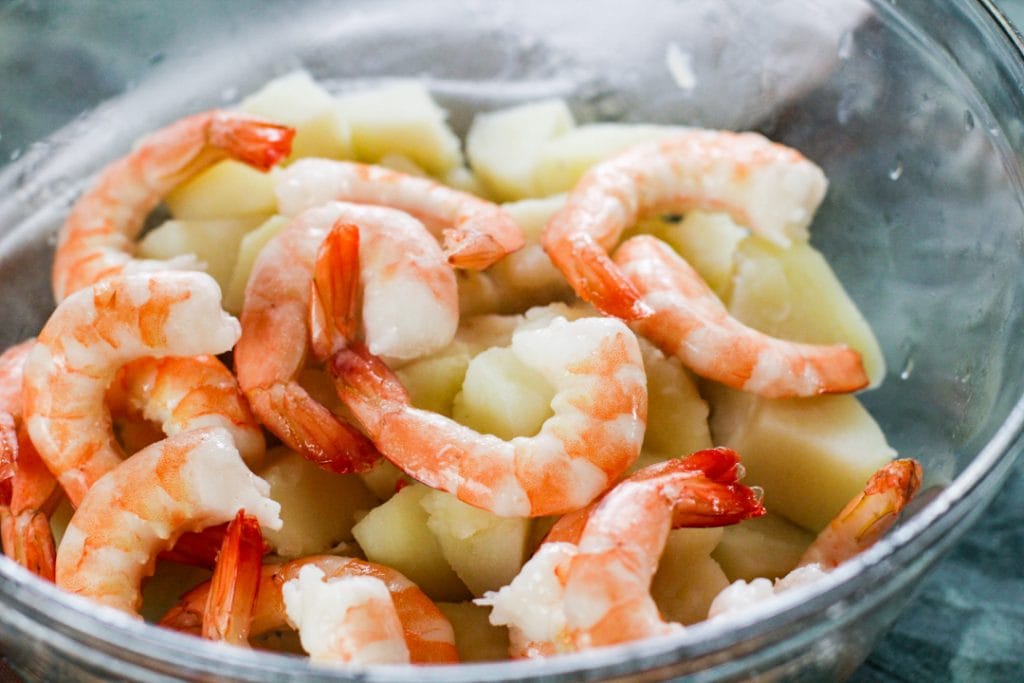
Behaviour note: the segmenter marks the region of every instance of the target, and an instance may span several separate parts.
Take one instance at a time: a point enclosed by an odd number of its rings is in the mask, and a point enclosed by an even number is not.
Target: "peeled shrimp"
[[[511,584],[476,601],[492,607],[491,624],[510,626],[511,654],[516,657],[534,657],[581,650],[675,632],[683,627],[663,620],[650,594],[650,586],[671,528],[723,526],[765,514],[757,493],[737,482],[742,473],[737,454],[721,447],[643,468],[614,487],[599,502],[560,521]]]
[[[239,113],[214,110],[188,117],[145,137],[133,151],[104,170],[93,187],[77,201],[59,234],[53,270],[53,289],[58,302],[80,289],[115,274],[168,269],[200,269],[193,255],[189,255],[166,262],[138,260],[133,257],[133,241],[142,230],[145,218],[172,188],[222,159],[234,158],[264,172],[289,154],[294,130]]]
[[[444,240],[446,257],[451,265],[462,268],[483,269],[524,246],[524,236],[518,224],[500,207],[476,196],[447,187],[429,179],[405,174],[379,166],[371,166],[350,162],[319,159],[303,159],[292,164],[279,176],[275,186],[280,211],[286,215],[296,215],[302,211],[335,200],[392,207],[416,216]]]
[[[239,322],[221,310],[219,285],[209,276],[200,272],[168,272],[110,277],[63,300],[46,324],[28,357],[24,372],[24,412],[30,437],[50,470],[59,480],[73,505],[77,505],[94,481],[121,463],[122,454],[111,427],[111,417],[104,404],[105,392],[121,366],[141,357],[186,356],[221,353],[231,348],[239,333]]]
[[[702,130],[692,130],[675,137],[638,145],[596,166],[586,173],[569,195],[566,206],[551,218],[541,238],[544,249],[578,294],[605,313],[629,320],[639,319],[653,312],[607,256],[624,230],[635,224],[640,217],[661,211],[684,211],[694,209],[729,213],[734,220],[774,243],[786,245],[794,238],[806,238],[807,227],[825,194],[827,182],[821,169],[793,149],[774,143],[757,134]]]
[[[870,478],[863,491],[850,501],[808,547],[793,571],[773,582],[761,577],[749,582],[739,580],[722,590],[710,606],[709,617],[741,612],[754,603],[760,602],[791,588],[815,582],[840,564],[869,548],[895,524],[901,511],[912,499],[921,485],[922,467],[913,459],[902,459],[890,462],[881,468]]]
[[[158,552],[171,548],[182,533],[226,522],[243,509],[270,530],[280,528],[279,504],[268,498],[269,485],[251,473],[240,458],[229,431],[219,428],[202,428],[171,436],[133,455],[96,482],[80,502],[57,551],[56,582],[59,587],[136,616],[141,602],[141,581],[152,573]]]
[[[649,316],[632,322],[633,329],[651,341],[668,355],[674,355],[697,374],[734,388],[773,398],[804,396],[853,391],[867,386],[868,380],[859,353],[844,345],[812,345],[774,338],[744,325],[733,317],[696,271],[664,242],[649,236],[638,236],[624,242],[615,254],[615,261],[624,277],[636,287],[641,301],[654,312]]]
[[[379,353],[403,359],[428,354],[449,344],[458,326],[458,304],[455,280],[438,247],[419,221],[395,209],[335,202],[303,212],[262,250],[250,276],[241,317],[242,334],[234,353],[238,381],[260,420],[287,445],[328,470],[343,472],[366,469],[380,457],[377,451],[361,433],[314,400],[296,380],[307,359],[311,286],[318,250],[335,225],[349,225],[349,246],[356,245],[327,266],[337,269],[337,277],[352,279],[358,272],[366,292],[361,312],[367,343]],[[352,301],[336,302],[347,316],[355,316]],[[348,285],[348,292],[358,294],[358,286]],[[331,298],[326,289],[319,295]],[[358,270],[354,267],[358,252]]]
[[[412,663],[455,663],[458,659],[452,626],[434,603],[415,585],[396,570],[362,560],[335,556],[322,555],[303,558],[282,564],[264,565],[256,599],[250,630],[251,638],[284,627],[288,623],[282,590],[282,586],[299,576],[302,568],[312,566],[320,570],[327,579],[343,577],[372,577],[384,582],[388,589],[403,630],[405,642]],[[202,623],[204,611],[211,592],[211,582],[206,582],[189,592],[160,621],[160,625],[187,632],[198,633]]]
[[[407,392],[387,366],[363,348],[355,345],[337,350],[327,364],[340,397],[386,457],[409,475],[433,488],[449,491],[465,502],[504,516],[536,516],[562,513],[587,505],[638,458],[646,424],[647,402],[646,379],[637,339],[620,320],[589,318],[569,322],[559,316],[545,328],[515,332],[510,347],[518,359],[544,376],[557,389],[550,405],[554,413],[535,436],[503,440],[493,435],[481,434],[442,415],[412,407]]]

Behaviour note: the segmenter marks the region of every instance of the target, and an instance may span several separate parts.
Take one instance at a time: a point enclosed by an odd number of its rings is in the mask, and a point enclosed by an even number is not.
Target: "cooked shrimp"
[[[607,256],[623,232],[644,215],[665,211],[683,211],[695,209],[730,213],[733,219],[770,241],[786,246],[793,238],[806,238],[808,224],[826,192],[827,182],[821,169],[793,149],[771,142],[757,134],[694,129],[676,137],[638,145],[590,169],[571,192],[565,207],[551,218],[542,235],[542,243],[553,263],[561,270],[578,294],[604,312],[629,320],[642,318],[653,312]]]
[[[894,525],[903,509],[913,498],[920,486],[922,473],[921,465],[913,459],[893,460],[881,468],[872,476],[861,493],[854,497],[816,538],[807,549],[793,571],[773,583],[764,577],[748,582],[739,580],[722,590],[710,606],[709,617],[738,612],[791,588],[815,582],[840,564],[869,548]]]
[[[558,316],[545,328],[516,331],[510,347],[520,361],[539,372],[557,389],[551,404],[553,412],[537,435],[505,441],[493,435],[479,433],[440,414],[413,408],[406,390],[383,362],[358,345],[337,350],[327,363],[339,395],[381,451],[394,464],[414,478],[434,488],[452,493],[465,502],[504,516],[536,516],[562,513],[587,505],[638,458],[646,424],[647,401],[646,380],[637,339],[620,320],[587,318],[569,322]]]
[[[452,627],[436,605],[414,584],[396,570],[362,560],[335,556],[322,555],[303,558],[282,564],[264,565],[250,629],[250,638],[287,626],[287,619],[281,587],[298,576],[303,567],[313,566],[322,571],[326,578],[369,576],[383,581],[387,587],[402,625],[405,641],[412,663],[455,663],[458,659]],[[207,581],[183,596],[177,605],[161,619],[160,624],[173,629],[199,634],[206,605],[211,591],[211,583]]]
[[[268,498],[269,485],[251,473],[241,459],[228,431],[220,428],[202,428],[171,436],[133,455],[97,481],[80,502],[57,551],[56,582],[59,587],[131,614],[137,614],[141,601],[141,581],[152,573],[159,552],[170,548],[181,534],[228,521],[243,509],[267,528],[280,529],[279,504]]]
[[[349,279],[347,299],[339,302],[327,287],[319,292],[348,317],[356,316],[351,296],[358,294],[358,287],[350,282],[358,271],[366,291],[361,311],[367,342],[375,351],[392,357],[409,358],[433,352],[449,344],[458,326],[458,303],[454,275],[445,262],[437,245],[419,221],[395,209],[340,203],[332,203],[303,212],[262,250],[250,276],[241,317],[243,331],[234,354],[238,380],[259,419],[286,444],[326,469],[341,472],[366,469],[380,457],[373,445],[353,427],[312,398],[296,379],[307,358],[311,286],[318,250],[335,225],[357,226],[339,235],[331,264],[339,279]]]
[[[25,420],[30,435],[43,460],[58,479],[72,503],[77,506],[92,483],[122,462],[122,454],[111,427],[111,417],[104,404],[105,392],[121,366],[141,357],[186,356],[221,353],[231,348],[239,333],[238,321],[221,310],[219,285],[209,276],[200,272],[166,272],[111,277],[64,300],[48,320],[25,364],[24,391]]]
[[[865,387],[869,381],[858,353],[844,345],[812,345],[774,338],[744,325],[733,317],[696,271],[664,242],[649,236],[639,236],[622,243],[615,255],[615,261],[624,277],[639,291],[641,301],[653,311],[651,316],[632,322],[634,330],[651,341],[668,355],[674,355],[697,374],[734,388],[774,398],[803,396],[852,391]]]
[[[261,579],[262,561],[265,549],[262,533],[258,520],[240,510],[228,526],[210,584],[211,588],[207,597],[202,620],[202,638],[227,642],[237,646],[248,647],[249,633]]]
[[[80,289],[113,274],[178,268],[192,270],[200,268],[193,254],[165,262],[138,260],[133,257],[133,242],[143,227],[145,218],[172,188],[222,159],[233,158],[260,170],[267,170],[289,154],[294,130],[239,113],[214,110],[188,117],[145,137],[133,151],[104,170],[93,187],[77,201],[59,234],[53,270],[53,289],[58,302]]]
[[[476,603],[492,606],[491,624],[510,626],[511,654],[516,657],[533,657],[587,649],[678,631],[682,625],[664,622],[650,594],[650,586],[671,528],[722,526],[765,514],[757,492],[737,482],[742,473],[737,453],[720,447],[698,452],[685,458],[674,459],[642,469],[620,483],[587,510],[570,516],[557,526],[509,586],[487,594]]]
[[[293,163],[277,179],[275,188],[281,213],[289,215],[336,200],[393,207],[417,217],[443,239],[446,257],[451,265],[461,268],[483,269],[524,246],[524,236],[518,224],[500,207],[476,196],[447,187],[429,179],[405,174],[379,166],[371,166],[350,162],[319,159],[304,159]]]

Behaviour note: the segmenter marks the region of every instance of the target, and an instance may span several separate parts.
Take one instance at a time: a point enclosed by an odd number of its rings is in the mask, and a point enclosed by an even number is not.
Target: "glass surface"
[[[1019,47],[986,2],[817,3],[812,0],[666,2],[647,2],[642,13],[623,3],[403,2],[271,3],[254,18],[247,3],[200,3],[154,8],[94,2],[71,6],[16,2],[0,8],[1,82],[20,104],[0,109],[0,159],[12,159],[0,172],[0,292],[7,303],[1,335],[6,345],[36,332],[52,308],[47,273],[55,228],[89,175],[124,151],[139,134],[188,112],[231,103],[269,78],[302,65],[338,93],[393,77],[421,77],[451,113],[455,129],[464,133],[473,112],[549,96],[567,97],[579,119],[673,122],[724,128],[754,128],[799,149],[826,169],[831,190],[812,228],[814,244],[824,252],[878,334],[890,369],[884,385],[862,397],[898,451],[924,461],[928,486],[913,515],[884,542],[814,587],[786,596],[733,627],[699,624],[679,636],[545,661],[414,670],[383,668],[367,673],[368,680],[492,680],[612,678],[640,673],[651,679],[691,673],[695,680],[830,678],[850,675],[911,596],[922,575],[979,514],[1010,468],[1024,412],[1020,404],[1024,348],[1013,343],[1022,333],[1022,172],[1024,99],[1016,85],[1024,80]],[[43,680],[229,676],[263,681],[291,675],[317,681],[337,677],[297,659],[230,650],[141,625],[119,614],[105,612],[36,582],[5,559],[0,562],[0,641],[18,665]],[[685,52],[694,78],[691,88],[665,65],[671,50]],[[68,126],[44,142],[34,136],[73,116]]]

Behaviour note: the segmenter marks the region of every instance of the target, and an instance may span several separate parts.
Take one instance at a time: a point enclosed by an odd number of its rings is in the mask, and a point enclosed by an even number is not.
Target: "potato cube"
[[[507,659],[509,655],[509,637],[507,627],[491,625],[489,619],[490,609],[470,602],[453,603],[440,601],[437,605],[453,626],[460,662],[493,661]]]
[[[492,434],[507,440],[517,436],[530,436],[538,433],[542,425],[552,414],[551,403],[555,389],[537,372],[523,364],[509,348],[491,348],[477,355],[468,366],[461,392],[456,396],[453,407],[453,417],[458,421],[482,433]]]
[[[244,293],[254,264],[261,250],[276,235],[288,225],[289,219],[282,216],[272,216],[259,226],[243,236],[237,250],[237,256],[224,297],[224,309],[235,315],[240,315],[244,302]]]
[[[730,582],[742,579],[748,581],[761,577],[774,580],[790,572],[796,565],[805,550],[814,538],[812,534],[778,515],[770,514],[759,518],[750,519],[724,529],[722,539],[712,553],[712,557],[718,562]]]
[[[645,451],[659,453],[667,457],[675,457],[689,454],[713,446],[707,420],[709,410],[707,404],[700,395],[693,379],[676,358],[667,358],[661,351],[645,340],[641,339],[641,349],[647,378],[648,400],[648,419],[643,445]]]
[[[461,388],[472,355],[465,348],[449,347],[437,353],[405,364],[396,371],[396,375],[408,391],[413,405],[418,408],[450,416],[455,398]]]
[[[228,159],[215,164],[175,188],[164,199],[173,217],[184,220],[211,220],[251,216],[265,216],[275,213],[277,209],[277,200],[273,190],[272,172],[264,173],[238,161]]]
[[[687,624],[692,624],[706,619],[711,602],[729,583],[724,573],[710,554],[722,536],[722,529],[692,529],[684,528],[671,531],[651,588],[651,594],[666,620]]]
[[[734,256],[739,245],[748,232],[736,224],[725,214],[707,213],[699,211],[691,211],[679,222],[666,224],[658,236],[666,242],[692,266],[718,295],[724,299],[730,291],[735,264]]]
[[[386,501],[393,497],[400,489],[415,482],[390,461],[381,458],[370,470],[359,475],[365,484],[379,500]]]

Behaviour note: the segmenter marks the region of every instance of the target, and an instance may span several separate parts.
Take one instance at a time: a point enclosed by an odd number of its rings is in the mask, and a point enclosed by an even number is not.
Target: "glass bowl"
[[[850,675],[912,597],[916,585],[994,496],[1017,454],[1024,411],[1022,268],[1024,113],[1022,44],[988,1],[890,2],[779,0],[773,3],[660,0],[637,6],[612,2],[279,2],[260,7],[233,3],[141,5],[16,3],[0,8],[0,50],[5,99],[0,125],[0,154],[12,160],[0,172],[0,295],[6,304],[2,340],[6,346],[38,331],[53,305],[48,276],[55,229],[88,178],[145,132],[186,113],[231,103],[269,78],[301,65],[338,92],[392,77],[420,77],[450,112],[454,127],[463,134],[473,112],[550,96],[566,97],[580,120],[654,121],[726,128],[754,128],[801,150],[824,168],[832,184],[813,227],[813,243],[824,252],[878,334],[890,368],[883,386],[861,396],[896,449],[925,463],[926,488],[905,520],[880,543],[813,586],[791,592],[733,622],[700,623],[677,635],[546,660],[442,667],[336,671],[312,666],[303,659],[228,648],[158,629],[60,592],[0,558],[0,647],[25,677],[41,680],[325,680],[412,681],[660,679],[690,675],[696,680],[838,679]],[[75,117],[45,140],[38,136]]]

